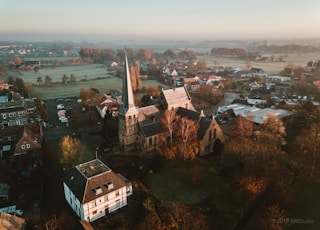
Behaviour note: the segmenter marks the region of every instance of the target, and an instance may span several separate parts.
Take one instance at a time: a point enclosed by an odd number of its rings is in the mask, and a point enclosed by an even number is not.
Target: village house
[[[39,124],[31,124],[23,126],[19,126],[7,127],[3,129],[0,129],[0,157],[10,157],[14,156],[23,155],[30,157],[40,158],[39,152],[42,148],[42,139],[43,135],[42,128]]]
[[[195,78],[184,78],[184,86],[190,91],[195,91],[200,89],[200,85]]]
[[[27,119],[28,115],[32,114],[35,112],[36,108],[35,104],[34,99],[25,99],[18,94],[12,92],[8,94],[3,96],[0,96],[0,127],[11,126],[21,126],[27,123]]]
[[[95,105],[102,119],[103,118],[104,118],[107,113],[111,113],[113,117],[114,116],[117,116],[118,110],[120,108],[120,104],[114,99],[110,96],[105,94],[103,94],[99,96],[98,97],[95,101]]]
[[[70,206],[82,221],[91,222],[96,220],[127,205],[128,196],[132,195],[133,192],[131,183],[125,178],[121,174],[117,174],[101,161],[98,158],[93,160],[76,166],[67,175],[63,180],[64,194],[66,200]]]

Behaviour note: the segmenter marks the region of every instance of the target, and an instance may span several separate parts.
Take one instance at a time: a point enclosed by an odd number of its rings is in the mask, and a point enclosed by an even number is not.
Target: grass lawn
[[[173,162],[166,162],[162,170],[158,173],[150,174],[147,178],[147,182],[154,195],[161,201],[163,206],[171,206],[173,202],[176,202],[184,204],[194,204],[199,202],[215,193],[219,192],[222,186],[222,182],[221,178],[214,173],[209,171],[209,169],[206,169],[195,164],[192,165],[188,163],[183,165],[182,163],[171,161]]]
[[[42,87],[34,86],[31,93],[31,97],[39,97],[43,100],[54,99],[58,98],[79,97],[81,89],[85,89],[94,88],[98,89],[101,94],[108,91],[110,89],[122,89],[122,79],[118,77],[110,77],[108,78],[95,80],[79,81],[75,83],[61,84],[54,84],[50,87],[40,86]],[[142,86],[156,86],[160,85],[164,88],[168,87],[155,80],[148,80],[142,82]],[[139,101],[143,95],[138,95]]]

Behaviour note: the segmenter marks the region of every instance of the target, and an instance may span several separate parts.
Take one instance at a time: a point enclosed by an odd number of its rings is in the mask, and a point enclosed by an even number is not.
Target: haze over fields
[[[108,1],[97,0],[93,1],[76,0],[64,1],[60,0],[50,1],[40,1],[36,0],[20,1],[0,0],[0,18],[1,22],[0,31],[0,40],[59,40],[71,40],[75,41],[88,40],[104,41],[121,40],[125,42],[137,39],[147,39],[153,41],[166,40],[211,39],[227,39],[231,40],[244,39],[277,39],[320,38],[319,26],[320,20],[320,2],[316,0],[284,0],[280,1],[272,0],[255,1],[251,0],[241,1],[234,0],[224,1],[217,1],[203,0],[199,1],[185,0],[171,1],[167,0],[157,1],[150,1],[142,0],[133,2],[128,0]]]

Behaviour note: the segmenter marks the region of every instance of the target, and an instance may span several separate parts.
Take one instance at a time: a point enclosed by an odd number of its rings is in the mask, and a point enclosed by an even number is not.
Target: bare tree
[[[62,81],[64,84],[67,84],[68,80],[68,78],[66,74],[63,74]]]
[[[313,123],[310,128],[311,129],[304,130],[300,136],[296,139],[297,145],[299,148],[300,152],[304,153],[304,156],[308,159],[310,159],[311,163],[310,176],[314,176],[316,165],[318,162],[320,158],[320,125],[317,123]]]
[[[172,148],[173,128],[173,123],[175,119],[175,112],[172,110],[167,110],[164,112],[164,116],[161,119],[161,123],[167,128],[168,128],[170,135],[170,145]]]

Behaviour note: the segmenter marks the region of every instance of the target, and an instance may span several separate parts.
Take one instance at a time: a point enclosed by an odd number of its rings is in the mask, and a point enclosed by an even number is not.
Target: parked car
[[[72,132],[71,135],[71,137],[81,137],[81,134],[78,132]]]

